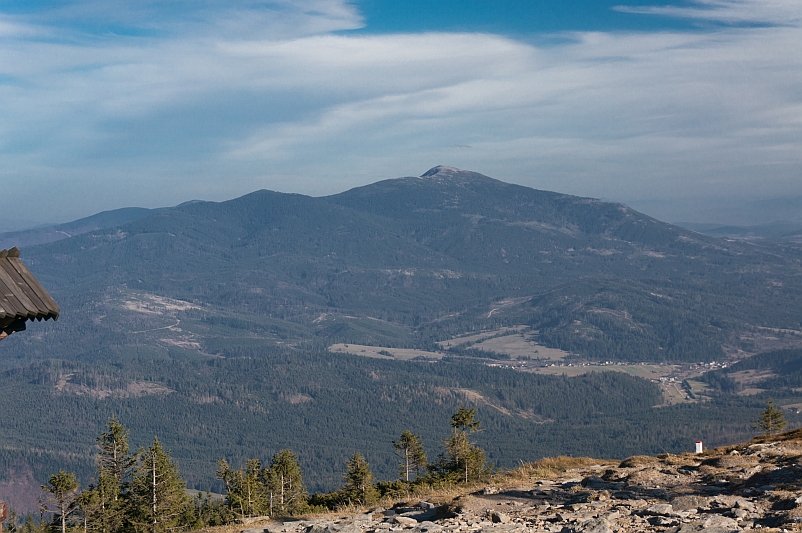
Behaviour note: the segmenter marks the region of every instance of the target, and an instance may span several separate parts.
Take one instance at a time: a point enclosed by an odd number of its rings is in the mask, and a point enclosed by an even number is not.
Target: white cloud
[[[618,6],[614,8],[623,12],[705,20],[734,24],[744,23],[751,24],[796,25],[802,21],[802,4],[793,0],[694,0],[691,6]]]
[[[284,1],[275,9],[205,2],[189,16],[165,16],[157,33],[134,36],[80,34],[74,26],[56,27],[52,13],[0,25],[0,176],[22,213],[37,208],[25,202],[34,189],[40,211],[64,218],[129,204],[163,205],[201,196],[218,200],[262,187],[322,194],[396,175],[416,175],[439,163],[477,170],[502,179],[576,194],[638,199],[733,194],[802,194],[802,54],[802,30],[796,2],[708,1],[691,8],[637,8],[643,12],[729,21],[781,24],[761,27],[725,27],[703,32],[581,33],[561,35],[564,44],[539,46],[489,34],[447,33],[376,35],[331,33],[363,24],[358,12],[345,0]],[[139,27],[156,26],[146,14],[155,4],[141,3],[135,10],[120,6],[119,23]],[[94,4],[77,4],[65,18],[97,15]],[[79,199],[64,202],[72,190],[81,191]]]

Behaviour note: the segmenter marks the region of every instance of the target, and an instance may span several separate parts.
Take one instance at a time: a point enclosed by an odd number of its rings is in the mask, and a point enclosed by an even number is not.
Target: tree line
[[[258,516],[285,517],[355,505],[362,506],[374,504],[381,498],[408,495],[424,487],[474,482],[491,472],[484,450],[473,441],[471,435],[481,430],[475,408],[460,406],[451,416],[451,430],[436,461],[429,462],[420,436],[406,429],[392,445],[399,460],[399,479],[392,481],[375,481],[370,466],[362,454],[357,452],[347,461],[342,489],[326,493],[308,494],[297,455],[288,448],[275,454],[265,467],[259,459],[249,459],[240,469],[233,469],[225,459],[218,461],[215,474],[226,486],[223,499],[200,493],[194,498],[190,497],[175,461],[155,436],[152,445],[132,453],[129,448],[129,430],[114,417],[110,418],[106,428],[96,440],[97,448],[93,481],[82,491],[76,474],[62,470],[49,477],[40,500],[41,521],[37,523],[30,516],[20,525],[14,513],[8,525],[11,533],[90,533],[171,533],[230,523],[240,518]]]

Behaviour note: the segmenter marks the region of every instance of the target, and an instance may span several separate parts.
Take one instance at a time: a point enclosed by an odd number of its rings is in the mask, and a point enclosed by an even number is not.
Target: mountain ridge
[[[759,287],[764,282],[772,297],[799,298],[800,257],[770,243],[732,242],[713,238],[652,219],[620,204],[531,189],[449,167],[435,167],[421,177],[386,180],[327,197],[313,197],[262,190],[225,202],[195,202],[161,211],[120,226],[92,232],[26,251],[30,266],[59,290],[65,276],[70,279],[68,291],[123,287],[223,308],[239,300],[241,313],[282,317],[289,328],[305,330],[302,338],[366,344],[364,336],[345,334],[354,324],[336,318],[338,334],[330,337],[326,320],[316,322],[321,315],[363,316],[396,325],[396,341],[380,332],[367,336],[375,341],[430,348],[436,332],[424,330],[454,314],[464,323],[447,330],[491,325],[479,318],[494,301],[525,296],[536,299],[554,290],[586,292],[596,278],[639,280],[654,290],[633,292],[633,283],[616,284],[618,293],[643,302],[649,292],[670,294],[690,304],[693,291],[710,300],[688,319],[678,308],[674,324],[699,322],[697,338],[713,335],[720,344],[747,325],[798,329],[799,318],[792,309],[774,306],[769,314],[779,318],[769,322],[760,307],[769,303]],[[531,309],[520,305],[496,315],[496,321],[525,324],[540,330],[558,327],[563,333],[541,331],[558,349],[578,350],[588,335],[613,347],[610,335],[625,335],[617,324],[591,324],[571,341],[564,338],[570,323],[550,320],[543,313],[567,314],[568,310]],[[717,294],[723,285],[738,286],[747,280],[752,304],[740,297],[737,322],[729,318],[722,297],[729,300],[741,293]],[[727,335],[718,335],[711,321],[727,325]],[[768,279],[781,279],[787,290],[778,292]],[[635,309],[612,309],[638,316]],[[714,317],[702,308],[715,306]],[[691,352],[676,355],[689,359]]]
[[[458,404],[475,402],[488,429],[480,438],[491,459],[501,465],[554,453],[603,454],[676,451],[702,433],[706,441],[722,443],[747,431],[742,421],[751,419],[767,393],[791,406],[802,401],[793,389],[764,387],[743,396],[706,387],[697,370],[693,383],[680,376],[672,386],[684,402],[674,406],[659,383],[620,373],[604,372],[606,362],[628,363],[630,372],[645,375],[641,363],[684,370],[802,344],[802,254],[790,244],[720,240],[660,222],[623,205],[528,188],[441,167],[430,176],[391,179],[323,198],[261,190],[227,202],[195,202],[154,213],[138,220],[23,250],[23,260],[61,306],[60,321],[2,341],[0,391],[9,410],[0,414],[0,465],[29,464],[37,476],[56,459],[27,453],[32,447],[71,450],[74,469],[88,471],[93,436],[111,414],[118,415],[139,439],[158,434],[187,468],[190,485],[204,490],[213,484],[213,463],[224,453],[235,464],[268,451],[292,447],[317,474],[313,487],[328,488],[340,481],[338,460],[360,449],[383,477],[396,469],[387,447],[407,427],[436,444]],[[476,335],[517,341],[517,352],[494,352],[480,341],[448,342]],[[329,351],[333,344],[374,347],[377,357]],[[529,373],[550,369],[563,373],[592,362],[591,372],[575,377]],[[407,362],[383,355],[389,349],[408,352]],[[41,431],[24,422],[47,412]],[[423,352],[434,353],[438,359],[417,358]]]

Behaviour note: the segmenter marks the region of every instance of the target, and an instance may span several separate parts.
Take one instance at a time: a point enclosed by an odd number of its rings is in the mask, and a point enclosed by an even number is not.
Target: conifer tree
[[[378,494],[373,484],[373,475],[367,462],[363,456],[357,451],[352,458],[347,462],[347,469],[343,476],[346,481],[342,494],[347,503],[351,503],[361,505],[370,505],[377,500]]]
[[[393,441],[393,445],[403,462],[399,466],[399,473],[406,481],[410,481],[410,475],[413,470],[417,476],[420,476],[420,472],[426,468],[428,463],[421,439],[420,435],[413,434],[410,430],[405,430],[398,441]]]
[[[303,483],[301,470],[298,458],[290,449],[280,451],[274,455],[269,466],[264,472],[264,476],[269,494],[271,516],[278,515],[282,516],[291,515],[303,512],[307,505],[307,491]]]
[[[192,512],[192,501],[186,493],[186,486],[181,477],[177,466],[170,456],[169,452],[164,450],[157,438],[154,438],[153,445],[146,449],[141,449],[137,454],[128,497],[130,503],[128,509],[130,523],[137,533],[165,533],[185,529],[189,524],[188,517]]]
[[[480,431],[480,421],[475,420],[476,412],[475,408],[468,409],[461,405],[451,418],[452,433],[450,438],[443,443],[445,455],[441,455],[439,463],[433,469],[446,476],[457,474],[462,482],[467,483],[475,480],[493,468],[486,466],[486,456],[484,450],[474,444],[469,438],[469,434]]]
[[[43,510],[54,513],[53,522],[54,527],[62,533],[66,533],[69,517],[75,512],[79,489],[79,483],[74,473],[69,473],[61,470],[56,474],[52,475],[49,479],[48,484],[41,487],[46,494],[42,504]]]
[[[787,425],[782,409],[776,406],[776,405],[770,397],[766,404],[766,409],[762,412],[760,416],[753,426],[753,429],[759,429],[765,435],[770,435],[778,433],[784,430]]]
[[[129,451],[129,431],[114,417],[110,417],[106,430],[97,439],[97,481],[81,494],[79,502],[84,518],[86,529],[103,533],[116,533],[122,530],[125,520],[125,502],[123,498],[134,461]]]
[[[225,460],[218,461],[217,477],[224,481],[226,488],[226,499],[230,509],[241,517],[249,517],[263,515],[268,511],[268,499],[267,490],[263,481],[262,466],[258,459],[252,459],[247,461],[244,469],[232,470]]]

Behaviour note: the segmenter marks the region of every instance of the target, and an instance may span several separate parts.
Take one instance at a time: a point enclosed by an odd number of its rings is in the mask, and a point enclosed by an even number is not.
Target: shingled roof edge
[[[8,250],[0,250],[0,329],[6,329],[14,322],[30,320],[57,320],[60,312],[59,306],[19,258],[20,250],[15,247]]]

